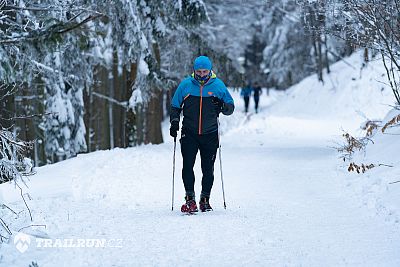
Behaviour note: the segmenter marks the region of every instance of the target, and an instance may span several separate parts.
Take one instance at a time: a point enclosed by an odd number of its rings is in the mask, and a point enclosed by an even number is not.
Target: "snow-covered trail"
[[[293,117],[272,117],[268,110],[268,101],[264,96],[263,113],[253,114],[248,121],[241,112],[240,103],[235,115],[221,120],[225,132],[222,137],[222,154],[227,210],[223,208],[219,163],[217,158],[215,169],[215,179],[211,202],[214,212],[192,216],[182,216],[179,211],[184,195],[180,172],[181,168],[181,158],[178,143],[175,191],[175,211],[170,211],[172,172],[172,152],[173,144],[169,138],[166,144],[91,153],[57,164],[40,168],[37,176],[32,178],[31,189],[34,200],[30,202],[36,224],[45,223],[47,235],[53,239],[76,238],[104,238],[112,243],[106,248],[37,248],[32,244],[26,252],[20,254],[12,243],[3,245],[0,266],[26,266],[34,260],[41,266],[322,266],[400,266],[399,250],[400,236],[398,225],[388,222],[371,212],[354,198],[346,188],[343,169],[338,167],[337,152],[328,147],[333,134],[323,121],[303,120]],[[313,125],[308,135],[293,126],[295,120],[301,125]],[[199,194],[201,173],[198,160],[196,166],[196,192]]]

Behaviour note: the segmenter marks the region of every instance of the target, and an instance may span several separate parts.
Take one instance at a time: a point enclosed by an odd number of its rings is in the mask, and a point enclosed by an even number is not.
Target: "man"
[[[209,58],[205,56],[200,56],[194,60],[194,71],[191,76],[183,80],[178,87],[172,99],[170,121],[171,125],[170,130],[170,135],[176,139],[179,128],[180,114],[183,109],[183,118],[180,143],[183,162],[182,177],[186,193],[185,199],[186,201],[181,208],[181,212],[197,212],[198,210],[195,199],[194,185],[195,179],[193,169],[196,157],[198,151],[200,151],[201,161],[201,167],[203,175],[202,182],[202,189],[199,204],[200,210],[203,212],[212,210],[209,201],[211,191],[214,179],[214,164],[219,143],[217,118],[221,112],[225,115],[231,115],[234,110],[234,102],[224,83],[218,79],[212,69],[212,64]]]
[[[258,113],[258,108],[259,104],[260,96],[262,93],[262,91],[261,86],[257,83],[259,82],[255,82],[253,90],[254,91],[253,93],[255,105],[255,112]]]
[[[251,86],[251,85],[250,81],[247,86],[243,88],[242,88],[241,92],[241,96],[243,97],[245,105],[245,113],[249,112],[248,111],[250,97],[252,93],[253,89]]]

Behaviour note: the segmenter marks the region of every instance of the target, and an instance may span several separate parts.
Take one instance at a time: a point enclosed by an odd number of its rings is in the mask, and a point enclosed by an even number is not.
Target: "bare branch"
[[[17,213],[5,204],[2,204],[2,206],[8,209],[16,215],[19,215]]]
[[[12,233],[8,226],[7,225],[1,217],[0,218],[0,222],[3,227],[8,233],[8,234],[12,235]]]
[[[5,11],[14,11],[18,10],[29,11],[52,11],[56,10],[53,6],[45,7],[21,7],[10,5],[6,5],[4,8]]]
[[[0,100],[2,100],[9,96],[10,96],[14,94],[18,91],[19,86],[15,85],[17,84],[12,85],[12,88],[9,88],[9,86],[5,84],[1,84],[0,86],[0,90],[7,90],[7,92],[3,95],[0,97]]]
[[[24,229],[32,227],[44,227],[46,230],[47,226],[46,225],[38,224],[31,224],[33,225],[29,225],[21,228],[17,231],[19,232]]]
[[[10,239],[0,234],[1,242],[4,242],[3,239],[8,240]]]
[[[1,118],[0,116],[0,120],[7,121],[11,121],[21,119],[29,119],[37,117],[41,117],[46,116],[53,115],[53,116],[57,114],[58,113],[42,113],[44,114],[39,114],[25,115],[19,116],[8,118]]]
[[[391,168],[395,166],[383,164],[378,164],[378,166],[380,166],[391,167]]]
[[[106,100],[110,102],[120,106],[124,108],[127,108],[128,104],[128,102],[127,101],[123,101],[121,102],[115,99],[108,96],[106,96],[96,92],[92,92],[93,95]]]
[[[383,51],[381,50],[382,59],[386,72],[389,82],[396,100],[399,105],[400,105],[400,98],[398,94],[397,89],[393,83],[390,74],[390,70],[389,70],[385,60],[385,56]]]
[[[32,31],[27,34],[21,34],[18,36],[6,39],[0,40],[0,44],[10,44],[19,43],[25,41],[31,41],[42,38],[48,38],[56,34],[63,34],[78,28],[84,24],[88,22],[96,19],[102,16],[102,14],[94,14],[96,15],[91,15],[82,21],[78,23],[72,22],[62,23],[56,24],[58,25],[53,25],[48,28],[37,31]]]
[[[68,32],[75,29],[88,22],[96,19],[102,16],[103,15],[97,14],[95,15],[91,15],[85,19],[81,22],[66,28],[57,32],[57,33],[61,33],[60,34]]]
[[[20,190],[20,194],[24,202],[26,207],[28,210],[30,217],[31,221],[33,221],[31,210],[29,208],[29,206],[28,206],[24,196],[23,195],[23,191],[21,187],[19,186],[17,182],[15,182],[15,184]]]

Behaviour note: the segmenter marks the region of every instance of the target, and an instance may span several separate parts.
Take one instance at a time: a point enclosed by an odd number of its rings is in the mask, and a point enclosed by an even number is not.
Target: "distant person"
[[[241,89],[241,95],[244,99],[245,105],[245,113],[249,112],[248,111],[249,104],[251,93],[252,95],[253,88],[251,87],[251,83],[249,82],[247,86]]]
[[[262,95],[262,90],[260,84],[259,86],[258,82],[255,82],[253,90],[253,94],[255,105],[255,112],[258,113],[258,109],[260,97],[261,93]]]
[[[217,150],[219,146],[218,123],[217,119],[220,113],[227,115],[231,115],[234,110],[234,101],[222,80],[220,80],[212,70],[212,63],[208,57],[204,56],[200,56],[194,60],[193,72],[191,76],[183,80],[179,85],[172,99],[170,119],[170,135],[176,139],[179,128],[180,114],[183,113],[183,118],[180,143],[183,162],[182,177],[186,193],[185,197],[185,201],[180,210],[185,213],[192,213],[198,211],[194,192],[195,177],[193,169],[198,151],[200,151],[201,167],[203,175],[202,180],[202,190],[200,195],[199,208],[203,212],[212,210],[209,201],[214,179],[214,163],[216,158]]]

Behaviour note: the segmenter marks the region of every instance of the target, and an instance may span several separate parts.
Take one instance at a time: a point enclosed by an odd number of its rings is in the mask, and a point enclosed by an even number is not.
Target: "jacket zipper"
[[[198,134],[201,135],[202,133],[202,95],[203,85],[201,85],[200,88],[200,104],[199,119],[199,127]]]

